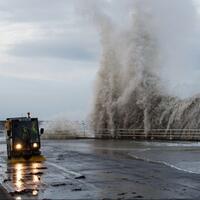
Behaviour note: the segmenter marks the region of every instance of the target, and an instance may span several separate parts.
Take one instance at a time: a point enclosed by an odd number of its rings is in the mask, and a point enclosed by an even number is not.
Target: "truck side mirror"
[[[44,132],[44,128],[41,128],[40,130],[40,134],[41,136]]]

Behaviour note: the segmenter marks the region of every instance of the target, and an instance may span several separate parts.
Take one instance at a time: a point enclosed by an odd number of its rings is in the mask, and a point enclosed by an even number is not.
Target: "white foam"
[[[162,161],[152,160],[147,158],[141,157],[134,155],[131,153],[128,154],[128,155],[134,158],[134,159],[146,161],[147,162],[160,164],[168,166],[175,169],[189,173],[196,174],[200,174],[200,168],[198,171],[199,162],[196,163],[197,168],[192,170],[187,168],[187,169],[183,167],[178,167],[177,165],[173,164],[170,163],[166,161]]]

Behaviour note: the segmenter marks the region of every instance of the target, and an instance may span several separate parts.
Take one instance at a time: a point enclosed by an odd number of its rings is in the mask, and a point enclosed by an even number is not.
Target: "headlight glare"
[[[38,148],[38,143],[33,143],[33,148]]]
[[[17,149],[15,150],[21,150],[22,148],[22,144],[16,144],[15,148]]]

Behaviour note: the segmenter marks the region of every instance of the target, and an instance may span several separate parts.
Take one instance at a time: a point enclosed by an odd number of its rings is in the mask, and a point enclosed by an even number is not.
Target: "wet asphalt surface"
[[[11,195],[16,199],[107,199],[200,199],[200,175],[198,174],[200,170],[200,143],[171,143],[149,142],[120,141],[90,140],[65,140],[61,141],[49,140],[42,141],[43,145],[42,151],[47,160],[43,162],[7,163],[4,142],[0,141],[1,145],[0,150],[0,180],[2,184]],[[186,171],[191,171],[196,173],[190,173]]]

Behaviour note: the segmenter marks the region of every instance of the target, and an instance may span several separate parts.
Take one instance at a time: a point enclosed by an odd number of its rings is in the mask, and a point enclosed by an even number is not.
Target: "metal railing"
[[[139,139],[148,140],[186,140],[199,141],[200,139],[200,129],[153,129],[149,130],[139,129],[101,129],[103,130],[94,131],[95,138],[108,139],[131,139],[135,140]]]
[[[200,129],[153,129],[149,130],[139,129],[102,129],[98,130],[84,129],[76,129],[78,130],[70,129],[72,130],[55,131],[50,134],[46,133],[44,134],[43,138],[46,139],[60,139],[81,138],[86,138],[107,139],[119,139],[138,140],[171,140],[200,141]]]

